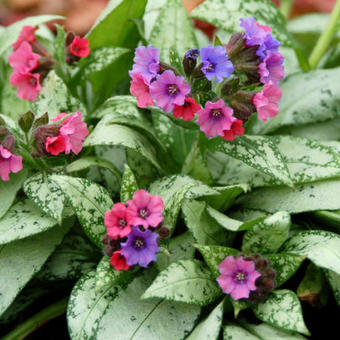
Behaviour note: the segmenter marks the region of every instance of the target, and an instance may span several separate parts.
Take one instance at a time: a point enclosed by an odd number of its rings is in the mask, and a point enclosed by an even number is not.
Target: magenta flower
[[[269,118],[271,118],[277,115],[279,111],[278,101],[281,99],[282,93],[280,87],[270,82],[270,83],[265,85],[263,91],[256,93],[252,100],[257,110],[258,114],[258,119],[265,121]]]
[[[149,85],[149,83],[140,75],[136,73],[131,75],[132,80],[130,82],[130,93],[136,97],[137,101],[137,106],[141,108],[145,108],[149,106],[153,106],[154,102],[150,94]]]
[[[228,58],[225,48],[221,46],[217,46],[213,47],[210,45],[201,49],[200,53],[202,65],[201,70],[205,75],[207,79],[211,81],[214,76],[218,83],[222,82],[224,78],[228,78],[233,73],[234,69],[232,62]]]
[[[259,66],[258,68],[258,72],[260,76],[260,79],[263,84],[266,84],[270,82],[276,84],[283,79],[284,75],[284,68],[283,64],[284,58],[279,52],[268,52],[267,56]]]
[[[159,50],[150,45],[146,47],[142,46],[136,48],[135,53],[133,69],[129,73],[132,78],[132,74],[138,74],[142,76],[148,83],[157,76],[160,70],[159,55]]]
[[[208,101],[205,106],[205,108],[197,112],[198,116],[197,122],[200,126],[201,131],[205,133],[208,138],[219,136],[224,137],[224,130],[230,130],[233,122],[237,119],[233,115],[233,108],[227,107],[222,99],[217,100],[219,101],[213,102]]]
[[[76,36],[72,42],[70,46],[70,51],[72,55],[79,57],[86,57],[90,54],[89,41],[87,38],[81,38],[80,36]]]
[[[149,226],[153,227],[157,227],[163,220],[163,216],[164,204],[162,198],[159,196],[151,196],[146,190],[142,189],[135,192],[132,200],[127,201],[127,215],[131,225],[142,225],[146,230]]]
[[[77,112],[73,114],[66,118],[61,122],[62,126],[59,131],[59,134],[64,137],[65,143],[65,154],[69,154],[71,151],[77,154],[82,150],[82,144],[85,138],[89,134],[88,129],[86,123],[82,121],[82,116],[81,112],[77,111]],[[57,115],[56,119],[52,119],[53,122],[57,122],[63,118],[68,115],[66,113],[62,113]]]
[[[22,42],[26,42],[31,43],[35,41],[36,40],[35,36],[35,32],[37,29],[37,27],[29,26],[24,26],[21,31],[17,39],[12,45],[15,51],[22,43]]]
[[[3,181],[8,181],[9,179],[9,172],[16,173],[23,169],[22,161],[22,157],[20,156],[15,155],[9,150],[0,145],[0,176]]]
[[[38,95],[41,90],[40,79],[40,74],[36,73],[24,72],[14,70],[10,78],[10,84],[18,89],[17,94],[18,97],[27,100],[35,101]]]
[[[126,263],[130,266],[138,264],[142,267],[147,267],[151,262],[156,261],[156,253],[160,251],[157,241],[159,235],[148,230],[142,231],[137,226],[133,226],[131,233],[127,236],[127,240],[125,243],[121,243],[122,250],[121,253],[126,259]]]
[[[63,136],[59,135],[60,136],[49,136],[46,138],[45,147],[46,151],[51,154],[55,156],[65,151],[65,139]]]
[[[180,76],[176,76],[172,70],[166,70],[158,77],[156,81],[152,82],[150,86],[150,93],[152,98],[156,100],[156,104],[164,110],[164,112],[172,112],[176,104],[180,106],[184,105],[186,95],[190,93],[190,86],[184,82],[184,77]]]
[[[249,298],[250,291],[256,290],[255,281],[262,275],[257,271],[255,269],[255,264],[253,260],[245,261],[241,255],[236,259],[232,256],[227,256],[221,263],[219,266],[219,270],[221,274],[217,279],[218,283],[222,289],[224,293],[232,295],[231,296],[234,300],[238,300],[244,298]]]
[[[20,47],[10,54],[8,60],[9,60],[9,64],[16,70],[25,73],[25,72],[29,72],[36,68],[39,65],[38,60],[41,56],[32,52],[32,48],[30,44],[24,41],[20,46]]]
[[[115,203],[111,210],[107,211],[105,214],[104,222],[107,229],[107,234],[110,238],[114,239],[118,239],[118,237],[123,238],[127,236],[131,231],[131,225],[130,220],[127,215],[127,210],[126,206],[122,203]]]

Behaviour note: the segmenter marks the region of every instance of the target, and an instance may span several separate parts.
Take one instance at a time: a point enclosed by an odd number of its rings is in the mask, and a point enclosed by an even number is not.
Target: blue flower
[[[222,46],[217,46],[213,47],[210,45],[206,47],[200,49],[200,54],[202,65],[201,70],[205,75],[208,80],[212,80],[213,77],[215,77],[218,83],[222,82],[224,78],[228,78],[233,73],[234,69],[232,62],[229,60],[225,50]]]
[[[127,237],[127,241],[121,244],[122,249],[121,253],[126,259],[126,263],[131,266],[138,264],[142,267],[147,267],[151,262],[156,261],[156,253],[160,251],[157,241],[159,234],[155,233],[148,229],[142,232],[138,226],[133,226],[131,233]]]

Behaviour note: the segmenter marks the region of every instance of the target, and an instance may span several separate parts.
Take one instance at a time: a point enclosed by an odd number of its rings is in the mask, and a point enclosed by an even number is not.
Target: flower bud
[[[3,137],[7,136],[10,132],[8,128],[4,126],[0,126],[0,139]]]
[[[242,51],[246,49],[246,47],[244,37],[244,33],[239,32],[232,35],[227,45],[226,46],[226,50],[228,57],[233,63],[234,65],[234,61],[240,53]]]
[[[35,129],[40,126],[45,125],[47,125],[49,121],[49,117],[47,112],[46,111],[43,115],[36,119],[35,120],[33,124],[33,129]]]
[[[35,146],[37,153],[35,156],[40,156],[49,154],[46,152],[45,145],[47,136],[48,137],[55,137],[59,135],[59,131],[61,126],[60,124],[52,124],[50,125],[44,125],[36,128],[33,132]]]
[[[199,55],[199,50],[197,49],[191,49],[186,52],[182,62],[184,70],[186,75],[189,76],[195,68],[197,63],[197,59]]]
[[[18,120],[18,123],[21,129],[26,133],[31,129],[34,119],[34,115],[31,111],[27,111],[27,112],[21,115]]]
[[[159,236],[161,239],[165,239],[165,238],[169,237],[170,233],[170,230],[169,229],[165,227],[161,227],[159,230]]]
[[[237,91],[237,92],[231,95],[228,99],[231,107],[233,108],[234,112],[234,116],[244,122],[246,122],[251,114],[257,111],[253,104],[252,99],[255,93],[248,91]]]
[[[5,148],[13,153],[15,144],[15,137],[11,134],[9,135],[2,141],[1,145]]]

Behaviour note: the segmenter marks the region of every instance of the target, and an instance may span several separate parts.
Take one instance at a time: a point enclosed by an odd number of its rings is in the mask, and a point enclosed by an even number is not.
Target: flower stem
[[[67,305],[68,300],[65,298],[49,306],[33,316],[21,324],[12,331],[3,337],[1,340],[19,340],[23,339],[28,335],[48,321],[65,313]]]
[[[280,10],[282,14],[283,14],[286,19],[288,18],[291,12],[291,9],[294,1],[292,0],[283,0],[281,1]]]
[[[312,52],[309,59],[311,68],[314,69],[317,67],[321,59],[327,50],[336,32],[338,26],[338,22],[340,17],[340,0],[337,1],[334,7],[327,26],[325,30],[318,40],[317,43]]]

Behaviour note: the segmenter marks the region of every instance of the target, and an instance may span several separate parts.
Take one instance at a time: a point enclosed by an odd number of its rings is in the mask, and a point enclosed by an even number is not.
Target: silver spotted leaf
[[[133,194],[138,190],[138,186],[134,175],[132,171],[129,166],[125,164],[125,169],[122,177],[120,195],[121,202],[125,203],[133,198]]]

